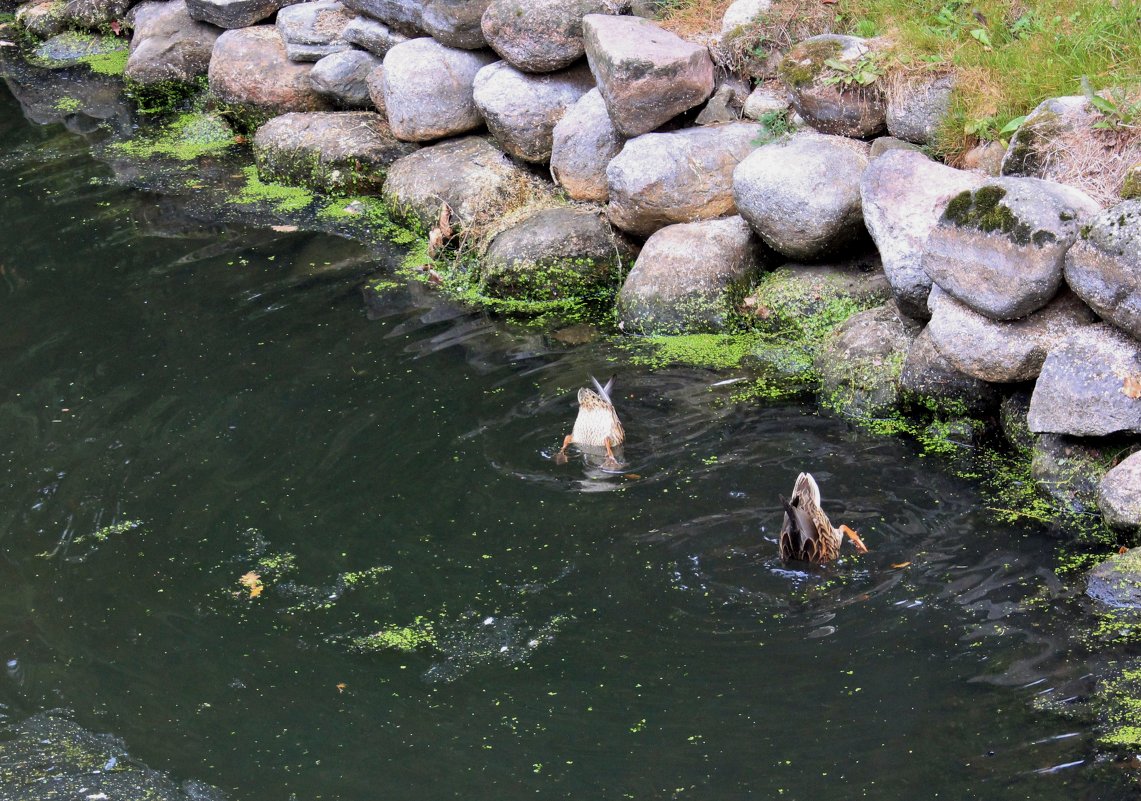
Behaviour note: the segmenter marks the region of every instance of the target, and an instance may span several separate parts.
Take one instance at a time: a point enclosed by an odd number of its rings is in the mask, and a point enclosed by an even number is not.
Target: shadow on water
[[[742,798],[1111,798],[1120,786],[1093,764],[1087,734],[1030,708],[1035,694],[1081,675],[1069,661],[1065,630],[1026,602],[1034,593],[1058,594],[1048,543],[1034,533],[993,524],[975,488],[896,440],[870,437],[799,406],[730,406],[711,372],[636,368],[606,342],[570,350],[406,287],[360,300],[360,276],[394,259],[327,236],[256,232],[180,214],[177,202],[100,184],[101,166],[23,146],[58,134],[4,125],[0,188],[8,224],[0,234],[0,354],[5,378],[0,387],[0,652],[11,668],[0,679],[0,710],[5,720],[64,705],[87,727],[116,732],[150,766],[214,783],[236,799],[509,798],[521,797]],[[776,556],[780,493],[806,468],[819,479],[830,515],[859,529],[872,553],[813,570],[782,564]],[[619,373],[615,401],[629,434],[621,473],[551,459],[575,418],[574,394],[590,374]]]

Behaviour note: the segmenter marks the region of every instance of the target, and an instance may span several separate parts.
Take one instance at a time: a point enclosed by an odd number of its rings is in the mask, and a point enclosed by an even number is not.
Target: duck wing
[[[783,557],[787,559],[807,559],[806,554],[813,553],[817,550],[816,543],[817,532],[811,516],[803,509],[780,496],[785,515],[780,537],[780,544]]]

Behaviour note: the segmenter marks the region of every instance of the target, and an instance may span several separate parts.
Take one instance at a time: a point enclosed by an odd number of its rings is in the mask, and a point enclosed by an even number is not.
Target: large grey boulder
[[[356,16],[338,0],[309,0],[285,7],[279,11],[275,23],[286,45],[287,55],[294,61],[317,61],[327,55],[349,49],[351,45],[343,36],[344,29]]]
[[[487,43],[481,28],[481,19],[491,0],[426,0],[422,15],[422,25],[425,31],[438,41],[448,46],[463,49],[480,49],[486,47]]]
[[[259,175],[262,180],[313,187],[324,190],[353,194],[380,192],[388,166],[399,158],[414,151],[417,146],[402,142],[393,137],[382,116],[374,112],[328,112],[290,113],[272,119],[259,128],[253,140],[253,151]]]
[[[252,26],[267,19],[287,4],[297,0],[186,0],[188,12],[193,19],[227,29],[240,29]]]
[[[896,300],[903,312],[916,319],[928,319],[927,300],[932,282],[922,263],[923,246],[951,198],[982,185],[984,178],[973,173],[954,169],[933,161],[920,153],[897,149],[872,159],[860,179],[860,196],[864,222],[879,251]]]
[[[1082,230],[1080,237],[1066,253],[1064,275],[1069,286],[1104,319],[1136,338],[1141,338],[1141,200],[1131,200],[1119,204],[1094,217]]]
[[[1141,527],[1141,451],[1131,455],[1114,467],[1103,477],[1098,490],[1098,506],[1107,524],[1113,528],[1135,531]],[[1141,549],[1137,549],[1136,555],[1141,557]],[[1141,594],[1138,599],[1141,604]]]
[[[623,136],[632,137],[652,131],[679,114],[704,102],[714,90],[713,66],[707,48],[684,40],[649,21],[638,17],[590,14],[582,19],[586,56],[615,127]]]
[[[928,301],[931,314],[928,330],[936,347],[956,369],[968,375],[988,382],[1007,383],[1030,380],[1038,376],[1049,351],[1076,329],[1089,325],[1096,319],[1093,313],[1072,293],[1062,292],[1054,301],[1038,312],[1016,321],[1000,322],[979,314],[941,290],[938,286],[933,286]]]
[[[842,251],[865,235],[861,206],[860,179],[868,163],[868,144],[847,138],[806,132],[759,147],[737,166],[732,176],[733,194],[739,211],[768,245],[778,252],[791,258],[811,260]]]
[[[625,140],[618,132],[610,119],[600,92],[594,87],[566,110],[553,129],[550,163],[552,179],[574,200],[604,203],[608,201],[608,192],[606,170],[611,160],[621,151]]]
[[[613,224],[627,232],[645,236],[666,225],[715,218],[735,213],[732,188],[733,169],[754,147],[753,142],[760,133],[760,125],[740,122],[720,126],[684,129],[668,133],[645,134],[628,141],[607,167],[608,197],[608,214]]]
[[[919,324],[901,314],[893,302],[854,314],[833,331],[815,359],[814,365],[820,376],[820,396],[825,406],[847,417],[860,418],[875,418],[889,414],[898,407],[900,400],[899,377],[905,357],[920,329]]]
[[[1100,116],[1084,95],[1048,98],[1035,107],[1011,137],[1002,162],[1001,171],[1003,175],[1047,178],[1051,160],[1063,156],[1051,146],[1060,136],[1081,131],[1092,132],[1092,125]]]
[[[485,138],[470,136],[447,141],[424,148],[400,159],[390,166],[383,190],[383,197],[402,213],[417,218],[426,231],[437,223],[442,202],[451,208],[454,227],[459,230],[477,218],[493,213],[512,197],[513,187],[525,182],[528,175]]]
[[[789,100],[786,92],[778,92],[763,84],[757,86],[749,95],[745,101],[742,110],[743,117],[758,121],[767,115],[787,113],[789,106]]]
[[[585,63],[556,73],[536,74],[523,73],[502,60],[482,68],[476,75],[473,84],[473,99],[489,130],[507,153],[528,162],[547,163],[551,157],[554,127],[569,107],[593,87],[593,79]]]
[[[365,81],[368,94],[372,104],[372,107],[387,118],[387,111],[385,106],[384,91],[384,68],[382,63],[378,66],[373,68],[366,76]]]
[[[873,50],[867,40],[852,36],[825,34],[806,39],[789,50],[780,64],[779,74],[790,95],[793,108],[810,126],[823,133],[864,138],[880,135],[886,128],[886,101],[878,84],[845,86],[842,82],[832,82],[838,72],[828,64],[838,62],[852,68]]]
[[[352,10],[372,18],[406,35],[414,37],[423,34],[423,16],[425,0],[344,0],[346,6]]]
[[[1102,323],[1073,332],[1055,344],[1049,351],[1032,395],[1028,423],[1031,431],[1067,434],[1078,436],[1101,436],[1120,432],[1141,433],[1141,355],[1137,341],[1109,325]]]
[[[378,21],[365,16],[357,16],[346,26],[342,34],[345,40],[378,56],[383,57],[390,49],[396,45],[409,40],[409,37]]]
[[[383,87],[384,105],[394,134],[399,138],[411,141],[427,141],[465,133],[481,126],[484,121],[473,99],[473,85],[476,73],[494,60],[493,54],[449,48],[430,38],[418,38],[394,46],[384,57]]]
[[[1018,319],[1044,307],[1056,294],[1061,284],[1065,253],[1077,238],[1082,221],[1099,211],[1098,205],[1081,191],[1066,186],[1031,178],[998,178],[972,190],[965,190],[949,200],[937,225],[931,230],[922,254],[922,265],[935,284],[974,310],[995,320]]]
[[[757,243],[747,223],[739,215],[720,219],[670,225],[657,231],[646,241],[618,296],[617,311],[620,327],[628,333],[670,334],[720,330],[724,326],[736,295],[747,286],[758,270]]]
[[[215,26],[191,19],[184,0],[147,1],[134,8],[134,30],[131,41],[130,52],[124,76],[137,84],[150,85],[166,81],[189,82],[207,74],[213,46],[223,31]]]
[[[333,101],[338,107],[348,109],[367,109],[373,106],[368,84],[368,77],[375,70],[381,67],[382,59],[367,51],[353,49],[332,54],[321,59],[315,63],[310,74],[310,81],[315,91]]]
[[[913,341],[906,355],[899,378],[899,385],[904,398],[915,406],[954,417],[978,416],[995,407],[1000,400],[996,386],[962,372],[940,353],[928,331],[924,329]]]
[[[925,80],[900,84],[887,93],[886,108],[886,128],[893,137],[916,144],[928,144],[934,141],[935,134],[948,112],[954,83],[954,76],[947,75]]]
[[[722,35],[733,33],[737,30],[759,23],[765,14],[772,7],[772,0],[734,0],[728,7],[722,17],[721,31]]]
[[[615,0],[491,0],[482,16],[482,32],[488,44],[507,62],[518,69],[527,72],[548,72],[563,69],[584,55],[583,19],[586,14],[617,14],[621,4]]]
[[[483,259],[482,289],[489,296],[541,301],[580,298],[594,287],[616,283],[620,274],[622,257],[630,249],[596,210],[567,207],[559,207],[539,211],[491,239]]]
[[[1141,547],[1129,549],[1126,553],[1112,556],[1092,569],[1089,574],[1086,592],[1090,597],[1111,607],[1130,609],[1141,609]]]
[[[312,64],[294,62],[288,59],[283,42],[276,28],[270,24],[225,31],[216,41],[209,66],[209,88],[214,97],[223,102],[239,104],[279,114],[294,111],[318,111],[331,109],[332,103],[314,90],[309,78]]]

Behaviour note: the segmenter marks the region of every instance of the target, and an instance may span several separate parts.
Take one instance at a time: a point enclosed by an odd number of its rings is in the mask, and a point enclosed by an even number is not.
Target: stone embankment
[[[965,417],[1014,418],[1030,431],[1037,477],[1052,493],[1076,506],[1101,507],[1113,527],[1141,528],[1141,474],[1126,459],[1141,428],[1141,205],[1134,178],[1097,197],[1053,179],[1066,173],[1056,137],[1093,137],[1098,115],[1083,97],[1050,99],[1031,114],[1004,151],[993,144],[968,156],[969,170],[941,164],[924,153],[949,106],[954,77],[936,72],[890,91],[845,80],[879,43],[830,33],[797,43],[770,74],[734,75],[726,67],[734,39],[762,19],[768,0],[739,0],[730,7],[720,36],[687,42],[618,0],[146,0],[32,0],[17,11],[17,21],[47,44],[70,28],[119,24],[132,32],[125,78],[142,88],[207,79],[213,101],[249,111],[263,122],[251,139],[261,179],[354,193],[374,193],[430,229],[445,211],[452,241],[477,231],[481,291],[492,297],[542,301],[614,281],[618,326],[628,334],[715,332],[744,317],[762,326],[774,310],[753,288],[765,273],[816,282],[823,265],[842,281],[872,254],[881,305],[850,317],[814,354],[822,395],[851,416],[884,415],[915,399]],[[1141,162],[1136,145],[1111,157]]]

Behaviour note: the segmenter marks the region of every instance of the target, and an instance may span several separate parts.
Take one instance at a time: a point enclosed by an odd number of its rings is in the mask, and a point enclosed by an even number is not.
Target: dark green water
[[[123,736],[136,758],[177,777],[207,780],[236,799],[795,798],[1105,799],[1123,796],[1079,725],[1031,711],[1032,700],[1080,674],[1062,638],[1024,605],[1051,582],[1052,544],[1036,532],[995,526],[976,490],[898,440],[869,437],[798,406],[727,408],[710,385],[723,375],[630,367],[606,344],[569,351],[401,290],[365,307],[360,276],[379,264],[352,244],[323,236],[269,233],[184,220],[160,199],[114,187],[84,141],[55,127],[32,127],[7,95],[0,97],[0,617],[0,710],[8,721],[51,707],[68,707],[83,726]],[[873,552],[811,575],[784,567],[775,557],[778,499],[802,468],[818,477],[834,517],[858,527]],[[602,477],[549,459],[574,418],[574,391],[589,375],[617,371],[632,477]],[[393,626],[428,625],[435,640],[411,652],[354,650],[351,639]],[[346,587],[339,575],[388,566],[372,583]],[[238,578],[259,569],[266,589],[253,599]],[[274,574],[263,563],[276,558],[294,567]]]

